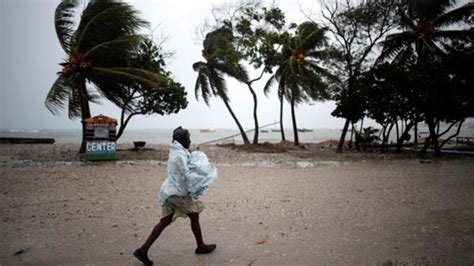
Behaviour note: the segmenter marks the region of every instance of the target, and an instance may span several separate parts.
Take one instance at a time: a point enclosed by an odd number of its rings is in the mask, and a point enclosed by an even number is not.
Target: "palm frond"
[[[80,89],[78,87],[74,87],[69,91],[68,108],[68,117],[71,119],[81,117],[82,112],[81,101]],[[86,95],[85,99],[89,98]]]
[[[306,94],[304,94],[302,89],[296,81],[293,78],[288,80],[289,92],[290,97],[290,101],[292,97],[296,105],[297,105],[303,102],[307,101],[308,98],[307,98]]]
[[[60,110],[64,108],[64,103],[69,100],[70,92],[71,90],[75,90],[74,84],[68,80],[65,76],[59,75],[55,82],[53,84],[46,97],[45,101],[45,105],[48,110],[54,115],[58,114]]]
[[[392,34],[386,37],[385,41],[382,42],[383,48],[378,60],[383,60],[388,58],[392,58],[416,41],[416,36],[415,32],[411,31],[406,31],[408,32],[404,32]]]
[[[425,45],[425,46],[428,45],[431,52],[434,52],[438,54],[438,55],[442,55],[445,54],[445,51],[439,47],[437,43],[432,40],[428,40]]]
[[[408,4],[410,16],[417,19],[427,19],[431,21],[437,17],[448,9],[452,7],[457,0],[405,0]]]
[[[236,72],[234,78],[241,82],[245,83],[249,81],[249,78],[248,73],[245,67],[241,64],[236,64],[236,66],[235,66],[237,71]]]
[[[120,82],[137,83],[143,85],[143,86],[154,87],[166,86],[168,83],[168,79],[160,74],[142,69],[129,67],[103,68],[105,67],[93,67],[91,72],[97,72],[103,75],[108,75],[115,78]],[[94,75],[92,73],[91,77],[94,79]]]
[[[409,63],[414,63],[416,60],[416,56],[414,53],[414,51],[411,46],[409,46],[397,55],[395,57],[393,61],[393,63],[397,65],[404,66],[408,64]]]
[[[292,55],[292,49],[290,45],[290,43],[286,44],[282,47],[281,55],[281,58],[287,59],[291,57]]]
[[[120,38],[124,36],[133,35],[142,27],[148,25],[148,23],[140,18],[139,19],[138,12],[130,5],[122,2],[104,1],[92,1],[84,11],[77,32],[77,37],[75,46],[81,51],[86,51],[99,44]]]
[[[168,84],[168,79],[161,75],[150,71],[134,68],[111,68],[93,67],[88,76],[88,78],[96,87],[98,92],[104,97],[118,106],[127,108],[130,88],[140,88],[141,90],[145,90],[162,87],[166,87]]]
[[[435,40],[456,41],[465,41],[470,42],[474,41],[474,31],[470,30],[445,30],[443,31],[435,31],[432,36],[432,39]]]
[[[289,72],[293,74],[297,73],[297,67],[298,63],[296,61],[293,57],[291,57],[287,60],[288,68],[286,71],[291,71]]]
[[[198,71],[202,68],[205,68],[206,67],[206,63],[201,61],[197,62],[192,65],[192,67],[195,72],[200,72]]]
[[[108,41],[98,44],[90,49],[83,55],[83,60],[89,61],[88,60],[90,56],[93,61],[94,57],[97,53],[104,53],[109,56],[113,56],[113,54],[117,54],[117,55],[121,54],[123,55],[127,53],[127,51],[132,50],[137,48],[139,44],[145,41],[147,37],[143,35],[128,35],[130,36],[125,36],[114,40]],[[101,55],[100,58],[105,56]]]
[[[307,70],[305,66],[300,64],[296,64],[296,72],[294,76],[298,78],[304,77],[308,74]]]
[[[327,84],[322,80],[320,76],[316,75],[308,75],[306,80],[302,80],[301,85],[302,91],[304,91],[311,99],[316,100],[323,100],[328,98],[329,97],[327,91]]]
[[[225,62],[219,62],[212,64],[212,67],[221,72],[229,76],[230,77],[235,78],[237,81],[245,83],[248,82],[248,75],[246,70],[245,67],[240,64],[229,64]]]
[[[458,23],[462,23],[466,21],[470,18],[472,18],[473,13],[474,9],[474,3],[468,3],[460,7],[447,12],[438,17],[432,21],[433,26],[438,27],[444,27],[452,25]]]
[[[120,77],[116,77],[110,78],[109,74],[105,74],[102,76],[94,76],[93,82],[99,94],[120,108],[122,108],[128,111],[132,109],[133,101],[129,100],[132,88],[140,88],[140,90],[145,92],[152,89],[156,88],[158,87],[139,87],[139,84],[127,79],[123,79]]]
[[[338,60],[342,57],[342,53],[338,50],[333,48],[327,48],[329,49],[310,51],[312,52],[307,53],[307,55],[309,58],[313,58],[323,60],[323,61],[328,60],[334,59]]]
[[[291,94],[287,88],[290,87],[287,85],[286,72],[285,70],[280,77],[279,79],[278,86],[278,94],[282,96],[284,98],[289,102],[291,101]]]
[[[409,29],[414,31],[416,26],[415,25],[414,23],[405,13],[401,12],[400,15],[400,25],[404,28]]]
[[[272,75],[268,80],[265,85],[264,88],[264,95],[268,97],[268,93],[269,93],[271,88],[275,82],[276,80],[276,79],[275,75]]]
[[[200,70],[202,71],[199,71],[195,86],[195,96],[198,101],[199,97],[199,91],[201,95],[207,106],[208,105],[209,107],[209,99],[212,93],[209,86],[209,82],[204,70]]]
[[[279,66],[275,72],[275,77],[277,81],[279,81],[281,77],[286,70],[286,69],[288,66],[287,64],[283,64]]]
[[[326,69],[314,63],[311,63],[311,61],[308,65],[313,72],[314,70],[314,74],[312,75],[322,76],[329,80],[334,82],[338,82],[339,81],[338,77],[334,75]]]
[[[209,68],[207,73],[208,73],[209,84],[210,84],[212,89],[213,89],[214,94],[218,96],[225,101],[229,101],[229,99],[227,95],[227,88],[224,80],[221,74],[217,71],[215,69]]]
[[[322,45],[326,42],[325,36],[326,28],[320,28],[316,23],[312,22],[304,22],[298,27],[297,46],[300,50],[307,51],[313,49]]]
[[[61,46],[66,53],[67,54],[71,54],[71,41],[73,36],[74,30],[73,28],[74,24],[74,10],[77,5],[77,1],[62,1],[57,7],[55,11],[55,27],[58,38]]]

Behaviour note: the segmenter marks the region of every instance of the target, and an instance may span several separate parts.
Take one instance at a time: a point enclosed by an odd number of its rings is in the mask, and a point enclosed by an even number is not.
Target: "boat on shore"
[[[202,128],[204,129],[200,129],[201,134],[202,133],[206,133],[215,132],[217,131],[213,128]]]

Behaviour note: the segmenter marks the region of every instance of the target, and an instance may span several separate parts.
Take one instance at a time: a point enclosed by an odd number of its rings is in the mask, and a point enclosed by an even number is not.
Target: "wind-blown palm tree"
[[[64,68],[58,73],[58,77],[52,86],[45,100],[45,105],[54,115],[67,105],[70,120],[79,117],[83,119],[91,117],[89,102],[97,98],[86,84],[93,84],[98,93],[118,106],[123,106],[123,102],[126,97],[128,88],[135,84],[140,84],[151,87],[157,87],[167,83],[167,79],[157,73],[134,67],[132,62],[136,62],[138,46],[145,37],[137,34],[137,30],[148,23],[139,18],[137,11],[125,3],[109,1],[91,1],[82,12],[80,21],[75,29],[74,14],[77,8],[77,1],[63,1],[57,7],[55,13],[55,27],[59,41],[67,56],[66,60],[59,64]],[[85,152],[85,126],[83,123],[83,137],[80,152]]]
[[[206,61],[200,61],[193,64],[193,68],[198,74],[195,86],[195,95],[198,100],[200,94],[208,106],[210,96],[217,96],[222,100],[238,127],[243,139],[244,144],[250,144],[249,140],[244,130],[232,109],[229,103],[229,99],[227,95],[227,88],[224,77],[226,75],[244,83],[248,81],[248,76],[243,66],[238,63],[240,57],[238,53],[232,46],[232,40],[233,36],[231,31],[225,28],[221,28],[207,34],[203,44],[204,48],[202,54]]]
[[[295,145],[299,145],[299,141],[295,111],[295,106],[300,103],[311,100],[323,100],[329,97],[328,88],[329,90],[328,80],[335,80],[334,76],[324,67],[320,64],[331,56],[330,50],[326,48],[327,41],[325,36],[326,28],[320,28],[316,23],[310,22],[304,22],[298,26],[295,36],[288,35],[282,49],[280,61],[279,65],[274,75],[272,75],[265,86],[264,91],[267,93],[274,82],[278,82],[278,94],[281,101],[284,97],[290,103]],[[280,107],[280,119],[282,116],[282,107]],[[283,131],[282,124],[280,129]]]
[[[412,0],[407,2],[406,6],[406,13],[402,8],[400,12],[400,25],[405,31],[388,35],[383,43],[383,49],[379,59],[393,58],[411,50],[415,50],[419,58],[423,56],[427,52],[444,53],[442,45],[444,45],[443,41],[468,41],[472,42],[474,38],[474,32],[469,29],[455,29],[451,26],[466,24],[469,23],[468,18],[472,19],[474,8],[474,3],[468,3],[457,8],[449,10],[456,1],[450,0]]]
[[[377,61],[394,58],[394,61],[402,63],[406,58],[413,57],[416,52],[418,63],[432,61],[427,58],[436,55],[444,55],[445,51],[444,46],[460,41],[472,43],[474,36],[472,29],[472,17],[474,9],[474,3],[468,3],[459,7],[450,10],[456,2],[456,0],[411,0],[406,2],[403,9],[400,10],[400,19],[399,24],[404,31],[388,35],[383,43],[383,49]],[[417,122],[414,127],[415,143],[418,143]],[[454,28],[453,26],[460,26],[470,24],[471,29],[464,29]]]

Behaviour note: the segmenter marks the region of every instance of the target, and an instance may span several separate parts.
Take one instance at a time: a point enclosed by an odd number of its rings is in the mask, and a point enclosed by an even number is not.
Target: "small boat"
[[[203,128],[205,129],[200,129],[200,132],[203,133],[215,132],[216,130],[213,128]]]
[[[297,129],[298,132],[313,132],[313,130],[311,129],[301,128],[303,129]]]
[[[133,141],[134,148],[136,149],[143,148],[146,144],[146,142],[144,141]]]
[[[263,129],[259,131],[262,133],[267,133],[270,131],[268,130]]]
[[[281,130],[279,129],[271,129],[272,132],[281,132]]]

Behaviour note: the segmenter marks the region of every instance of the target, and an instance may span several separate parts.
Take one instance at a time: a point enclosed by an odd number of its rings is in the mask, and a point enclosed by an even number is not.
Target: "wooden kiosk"
[[[117,123],[116,119],[109,117],[105,116],[101,114],[97,116],[85,119],[83,121],[86,127],[86,151],[85,156],[86,160],[96,161],[99,160],[116,160],[116,129]]]

